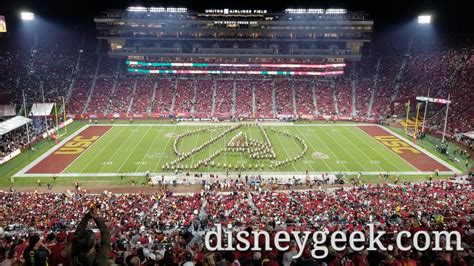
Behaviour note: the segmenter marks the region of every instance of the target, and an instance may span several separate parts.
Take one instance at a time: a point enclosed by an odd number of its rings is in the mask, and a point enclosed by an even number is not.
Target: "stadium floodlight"
[[[29,12],[24,11],[20,13],[20,16],[22,20],[29,21],[34,20],[34,14],[35,13]]]
[[[430,24],[431,22],[431,16],[429,15],[422,15],[418,16],[418,23],[421,24]]]

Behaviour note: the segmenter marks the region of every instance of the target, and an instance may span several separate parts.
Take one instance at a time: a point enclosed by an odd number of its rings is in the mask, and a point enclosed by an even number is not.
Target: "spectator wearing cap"
[[[50,264],[53,265],[57,265],[62,264],[63,266],[67,266],[71,265],[71,261],[70,246],[67,241],[68,236],[66,232],[62,231],[63,232],[59,232],[56,236],[56,243],[54,244],[49,247],[51,251],[50,260]]]

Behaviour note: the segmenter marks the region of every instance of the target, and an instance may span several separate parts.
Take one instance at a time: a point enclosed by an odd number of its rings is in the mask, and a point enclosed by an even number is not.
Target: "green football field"
[[[66,163],[63,170],[58,173],[67,176],[94,176],[142,175],[147,172],[154,173],[195,172],[213,172],[238,171],[256,173],[280,173],[285,174],[310,172],[315,173],[360,172],[377,174],[383,172],[415,173],[420,171],[408,161],[353,124],[345,125],[341,124],[331,125],[322,124],[268,125],[261,126],[249,123],[239,127],[232,125],[188,125],[166,124],[149,124],[131,125],[123,124],[109,126],[107,130],[70,162]],[[33,165],[45,158],[39,158]],[[89,126],[90,129],[101,126]],[[26,170],[19,174],[25,175]],[[268,154],[275,154],[274,158]],[[176,153],[173,149],[176,144]]]

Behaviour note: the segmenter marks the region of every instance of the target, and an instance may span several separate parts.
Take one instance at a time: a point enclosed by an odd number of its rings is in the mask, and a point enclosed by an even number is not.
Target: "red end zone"
[[[29,174],[39,174],[60,173],[63,171],[90,146],[110,129],[112,126],[91,126],[86,129],[73,138],[57,149],[52,153],[31,168],[25,173]]]
[[[404,141],[393,135],[381,127],[377,126],[359,126],[359,128],[368,134],[376,139],[384,145],[396,153],[405,160],[407,161],[421,171],[433,171],[437,169],[440,171],[452,171],[442,164],[438,162],[421,151],[410,145]]]

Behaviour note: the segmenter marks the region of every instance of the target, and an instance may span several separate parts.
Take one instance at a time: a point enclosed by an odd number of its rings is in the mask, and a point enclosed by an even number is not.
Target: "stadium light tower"
[[[31,21],[35,19],[34,13],[25,11],[24,11],[20,12],[21,21],[22,20],[27,21]]]
[[[430,24],[431,22],[431,15],[421,15],[419,16],[418,17],[418,23],[421,24]]]

